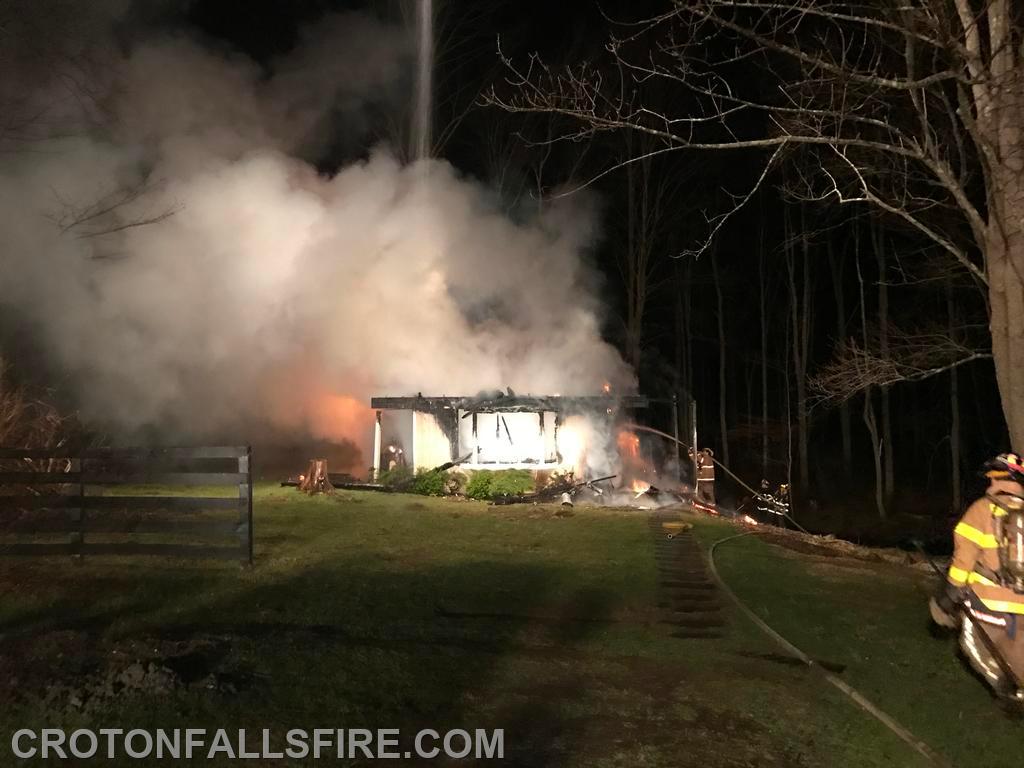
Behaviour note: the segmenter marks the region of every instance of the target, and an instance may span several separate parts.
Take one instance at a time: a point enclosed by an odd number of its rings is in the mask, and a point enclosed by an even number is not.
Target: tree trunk
[[[793,340],[789,324],[783,324],[786,329],[783,363],[782,367],[783,373],[783,388],[785,395],[786,432],[786,483],[789,487],[791,503],[790,515],[795,511],[795,496],[792,481],[793,447],[792,435],[793,431],[791,379],[790,368],[788,361],[790,352],[789,347]]]
[[[809,242],[806,235],[803,240],[802,298],[800,340],[800,369],[798,373],[797,388],[799,403],[800,445],[800,465],[801,477],[805,493],[809,494],[811,482],[809,464],[809,448],[810,428],[807,398],[807,374],[809,362],[812,313],[811,294],[811,262],[809,254]],[[801,211],[802,227],[806,234],[806,225],[803,207]]]
[[[765,266],[764,232],[762,226],[760,230],[758,258],[759,282],[761,378],[761,475],[765,480],[768,475],[769,447],[768,422],[768,328],[767,305],[767,277]]]
[[[1015,173],[1005,170],[993,179],[993,214],[990,219],[986,245],[991,313],[990,323],[993,356],[1001,400],[1013,450],[1017,452],[1024,452],[1024,219],[1024,172],[1019,168]],[[1017,156],[1017,163],[1024,166],[1024,157]]]
[[[792,358],[796,395],[797,440],[800,493],[809,493],[809,431],[807,407],[807,354],[809,347],[809,267],[808,244],[805,225],[801,227],[802,248],[802,289],[798,292],[795,258],[792,242],[792,230],[788,225],[787,217],[786,236],[786,257],[790,294],[790,313],[792,340]],[[802,225],[804,212],[801,207]]]
[[[987,62],[990,76],[984,101],[976,104],[976,121],[988,149],[988,217],[984,248],[988,285],[993,358],[1002,405],[1012,447],[1017,453],[1024,449],[1024,126],[1024,74],[1021,60],[1024,56],[1024,49],[1018,49],[1014,31],[1017,21],[1010,0],[996,0],[984,11],[992,48]]]
[[[885,241],[877,217],[872,217],[871,222],[872,242],[878,270],[878,296],[879,354],[882,361],[888,361],[890,354],[888,332],[889,321],[887,271],[887,262],[885,250]],[[891,421],[890,394],[888,386],[880,386],[881,414],[881,446],[884,469],[884,491],[887,499],[891,500],[894,490],[894,456]]]
[[[872,444],[876,480],[875,487],[875,494],[876,506],[880,519],[885,520],[887,516],[884,491],[884,473],[882,463],[882,447],[873,405],[871,389],[865,391],[864,400],[863,419],[868,429]]]
[[[684,339],[684,354],[686,375],[684,379],[684,385],[691,399],[695,397],[695,382],[693,360],[693,320],[691,296],[691,287],[693,276],[692,264],[688,264],[686,270],[684,279],[685,283],[683,293],[683,313],[686,331]],[[692,428],[693,424],[688,424],[688,430]]]
[[[843,263],[846,259],[842,256],[837,256],[831,239],[827,240],[830,266],[832,272],[834,297],[836,309],[837,333],[837,342],[842,345],[847,337],[847,327],[843,279]],[[852,444],[851,413],[849,401],[845,399],[839,406],[843,465],[848,471],[852,464]]]
[[[719,355],[719,414],[722,454],[721,459],[726,466],[730,465],[727,419],[727,369],[725,323],[725,309],[718,265],[717,249],[712,249],[711,260],[717,299],[717,308]]]
[[[875,497],[877,509],[880,519],[885,520],[887,516],[884,491],[884,471],[882,466],[880,442],[872,399],[872,388],[865,389],[864,396],[863,419],[870,435],[873,452],[875,475]],[[866,307],[863,276],[860,267],[859,230],[855,230],[854,246],[859,290],[860,310],[862,329],[862,342],[867,349],[867,336]]]
[[[950,434],[951,490],[952,509],[957,512],[962,508],[961,489],[961,443],[958,366],[950,368],[950,413],[951,417]],[[948,327],[951,337],[956,323],[956,307],[954,302],[952,280],[947,278],[946,288]]]
[[[644,227],[643,212],[640,208],[643,200],[643,191],[637,188],[643,186],[643,178],[634,164],[629,164],[626,169],[627,203],[627,248],[625,273],[626,282],[625,353],[627,363],[639,374],[641,333],[643,305],[644,274],[640,268],[642,244],[641,240]]]
[[[752,361],[744,365],[744,379],[746,402],[746,412],[744,416],[744,424],[752,427],[754,420],[754,380],[756,373],[756,367]],[[742,452],[747,453],[751,451],[750,438],[752,434],[752,429],[746,429],[747,442]]]
[[[675,326],[674,341],[675,363],[674,386],[673,392],[677,403],[682,405],[677,410],[677,420],[676,427],[682,435],[689,435],[688,420],[689,409],[687,405],[689,397],[687,362],[685,347],[689,321],[683,299],[686,288],[684,284],[683,273],[677,260],[674,264],[675,288]]]

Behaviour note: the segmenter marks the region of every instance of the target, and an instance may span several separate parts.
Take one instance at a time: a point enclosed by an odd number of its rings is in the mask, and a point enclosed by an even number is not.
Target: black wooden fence
[[[0,448],[0,555],[145,555],[253,560],[253,535],[251,449],[247,447],[199,447],[194,448],[54,450],[46,449]],[[187,487],[237,486],[237,495],[187,495]]]

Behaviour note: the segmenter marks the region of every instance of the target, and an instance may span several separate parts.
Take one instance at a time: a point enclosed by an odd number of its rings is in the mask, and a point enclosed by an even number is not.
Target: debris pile
[[[927,572],[931,568],[924,557],[918,552],[902,550],[897,548],[875,548],[858,545],[831,535],[821,535],[805,533],[795,530],[761,526],[762,535],[767,541],[799,552],[826,557],[845,557],[870,562],[884,562],[896,565],[908,566]]]

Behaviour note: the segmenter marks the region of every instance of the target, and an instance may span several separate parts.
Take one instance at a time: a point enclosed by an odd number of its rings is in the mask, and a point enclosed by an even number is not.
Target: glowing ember
[[[758,525],[758,521],[752,517],[748,515],[743,515],[743,522],[750,525]]]
[[[695,500],[691,500],[691,506],[695,509],[717,517],[719,514],[718,510],[714,506],[710,506],[694,499]]]
[[[605,382],[602,389],[603,389],[604,394],[610,394],[611,392],[611,385],[609,382]]]

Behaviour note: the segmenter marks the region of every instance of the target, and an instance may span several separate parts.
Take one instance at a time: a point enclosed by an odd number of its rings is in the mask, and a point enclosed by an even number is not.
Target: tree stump
[[[321,493],[332,494],[336,491],[328,479],[327,464],[326,459],[314,459],[310,461],[308,470],[298,486],[300,491],[313,495]]]

